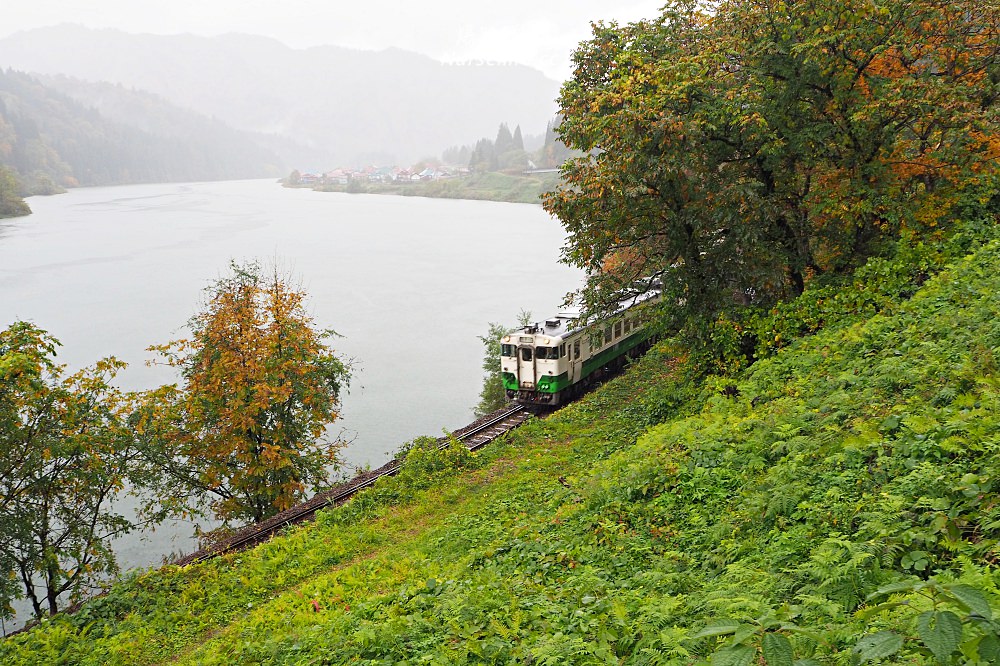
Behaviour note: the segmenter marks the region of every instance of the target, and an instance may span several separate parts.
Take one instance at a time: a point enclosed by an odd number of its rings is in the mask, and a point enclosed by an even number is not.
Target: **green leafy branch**
[[[862,610],[857,616],[863,621],[882,613],[898,609],[910,609],[906,635],[890,630],[883,630],[867,634],[860,639],[853,649],[851,661],[855,666],[895,655],[907,647],[915,653],[933,657],[940,664],[963,663],[1000,664],[1000,638],[990,605],[983,593],[970,585],[958,583],[942,584],[936,581],[907,580],[882,587],[868,597],[869,602],[889,595],[889,600]]]
[[[823,642],[819,636],[796,625],[793,621],[799,614],[794,608],[786,605],[751,622],[740,622],[729,619],[715,620],[691,636],[692,640],[716,637],[729,637],[709,656],[712,666],[747,666],[762,659],[769,666],[814,666],[819,663],[810,658],[796,659],[790,635],[797,634],[809,639],[811,646]]]

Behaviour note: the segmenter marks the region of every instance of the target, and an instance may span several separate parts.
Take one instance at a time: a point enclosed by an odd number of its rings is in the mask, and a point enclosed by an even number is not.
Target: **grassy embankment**
[[[0,219],[29,215],[31,211],[28,205],[19,193],[15,173],[10,168],[0,165]]]
[[[4,201],[0,201],[0,219],[14,218],[26,216],[31,214],[30,208],[26,202],[20,198]]]
[[[531,175],[511,175],[495,172],[491,172],[442,180],[399,183],[359,183],[355,182],[345,185],[330,184],[314,186],[314,190],[354,193],[381,194],[438,198],[484,200],[517,203],[540,203],[541,194],[554,188],[558,181],[559,173]]]
[[[793,657],[843,665],[888,654],[908,663],[934,663],[928,648],[977,650],[976,618],[998,608],[996,563],[1000,507],[995,490],[1000,462],[1000,242],[966,243],[949,257],[921,246],[895,260],[870,262],[850,284],[816,289],[759,322],[757,330],[786,345],[736,377],[691,380],[691,361],[665,343],[615,381],[544,421],[534,421],[481,454],[413,452],[403,474],[309,524],[254,550],[183,569],[169,568],[133,577],[73,616],[57,617],[31,632],[0,643],[0,663],[142,664],[321,663],[397,664],[436,663],[698,663],[716,652],[713,664],[748,664],[762,654],[769,664],[792,664]],[[899,588],[868,600],[877,589],[896,582]]]

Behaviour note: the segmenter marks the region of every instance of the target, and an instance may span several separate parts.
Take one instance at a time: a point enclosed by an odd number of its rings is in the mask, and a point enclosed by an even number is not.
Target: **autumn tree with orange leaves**
[[[162,471],[164,490],[161,506],[182,510],[209,506],[219,519],[259,521],[293,505],[309,489],[324,485],[340,445],[326,435],[327,426],[338,417],[340,395],[348,379],[348,368],[325,343],[333,332],[317,330],[305,307],[305,293],[293,287],[276,269],[266,273],[256,264],[232,264],[230,273],[208,287],[206,307],[189,321],[192,337],[149,348],[160,353],[167,364],[180,370],[184,382],[150,392],[136,418],[136,427],[147,446],[149,463]]]
[[[561,90],[562,141],[587,154],[566,164],[560,188],[546,195],[545,206],[570,232],[563,260],[589,271],[583,300],[591,313],[600,313],[618,294],[660,279],[676,326],[711,335],[704,323],[797,296],[817,275],[847,273],[897,240],[935,240],[946,234],[955,219],[998,212],[1000,136],[1000,5],[969,0],[737,0],[703,3],[674,0],[657,19],[624,26],[598,24],[575,54],[575,72]]]

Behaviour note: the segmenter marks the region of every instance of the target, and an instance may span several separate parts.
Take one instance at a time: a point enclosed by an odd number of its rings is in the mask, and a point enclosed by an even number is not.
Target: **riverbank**
[[[6,167],[0,166],[0,219],[19,217],[30,215],[32,211],[19,192],[18,186],[14,172]]]
[[[446,179],[413,182],[367,183],[352,181],[345,184],[331,183],[293,186],[285,184],[289,187],[307,187],[316,191],[373,194],[451,199],[481,200],[503,202],[540,204],[542,194],[555,188],[559,180],[559,172],[525,175],[512,175],[496,172],[489,172]]]
[[[11,202],[0,202],[0,220],[9,219],[28,216],[32,213],[31,209],[22,199]]]
[[[538,206],[516,206],[479,201],[447,201],[423,198],[346,196],[277,187],[273,178],[265,180],[75,188],[60,196],[29,198],[33,216],[0,222],[0,275],[4,279],[0,330],[19,320],[31,321],[63,342],[57,358],[73,372],[111,354],[130,365],[115,380],[122,391],[141,391],[177,381],[171,368],[145,366],[147,346],[171,339],[190,316],[205,287],[232,259],[275,258],[307,284],[318,322],[337,331],[336,350],[358,361],[355,380],[330,435],[352,442],[342,455],[348,467],[380,467],[400,444],[419,435],[433,435],[469,423],[482,383],[482,336],[489,322],[514,320],[519,309],[551,313],[567,292],[579,286],[583,273],[557,262],[564,235],[562,227]],[[123,540],[114,547],[123,571],[155,565],[171,552],[194,550],[191,524],[181,524]],[[430,331],[448,355],[414,354],[401,340],[410,331]],[[496,242],[498,228],[533,241],[515,255],[501,251]],[[510,289],[512,278],[531,283],[530,291]]]
[[[996,617],[995,535],[985,528],[998,520],[992,472],[1000,462],[991,438],[999,426],[994,293],[1000,288],[1000,245],[969,235],[958,246],[909,250],[894,260],[873,260],[848,284],[812,288],[767,325],[800,334],[740,374],[705,377],[684,349],[667,341],[597,391],[473,455],[460,448],[410,451],[400,474],[260,547],[198,564],[133,575],[73,615],[61,615],[26,633],[0,642],[0,662],[14,665],[63,661],[82,664],[367,663],[647,663],[646,655],[663,656],[662,662],[755,662],[846,663],[845,655],[874,654],[906,663],[933,663],[923,638],[950,660],[963,639],[971,652],[994,634],[979,618]],[[953,628],[947,645],[921,629],[930,613]],[[812,328],[791,327],[790,313],[804,313]]]

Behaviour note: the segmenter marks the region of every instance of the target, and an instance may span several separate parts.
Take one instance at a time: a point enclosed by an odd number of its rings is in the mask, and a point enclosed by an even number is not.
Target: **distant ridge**
[[[162,99],[123,90],[102,92],[105,97],[122,105],[132,104],[132,115],[143,118],[145,127],[138,123],[118,122],[101,113],[95,106],[75,99],[27,74],[8,69],[0,72],[0,164],[15,170],[20,191],[25,194],[47,194],[76,186],[272,177],[281,173],[285,167],[275,153],[257,144],[249,134],[235,130],[216,120],[174,108]],[[94,84],[78,84],[80,94]]]
[[[472,63],[456,66],[403,50],[361,51],[332,46],[295,50],[269,38],[238,34],[215,37],[136,35],[113,30],[94,30],[71,24],[16,33],[0,41],[0,65],[48,75],[65,75],[88,81],[106,81],[155,93],[180,106],[220,119],[235,128],[293,139],[316,152],[284,147],[281,157],[304,167],[338,164],[409,162],[461,143],[471,143],[494,132],[500,122],[541,130],[554,113],[559,84],[527,66]],[[303,163],[303,159],[322,159],[324,164]]]

